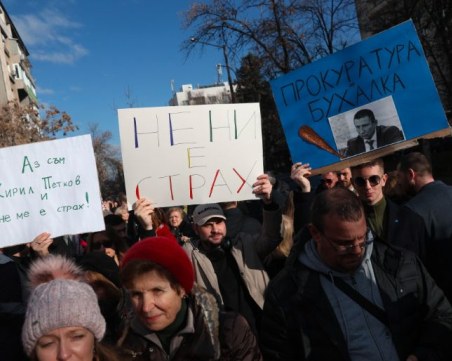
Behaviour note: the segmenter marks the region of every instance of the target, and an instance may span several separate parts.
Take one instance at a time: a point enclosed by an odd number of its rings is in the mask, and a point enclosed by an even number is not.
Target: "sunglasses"
[[[92,249],[95,250],[100,250],[103,246],[104,250],[106,248],[112,248],[113,246],[113,241],[109,240],[104,240],[106,241],[98,242],[93,242],[92,245]]]
[[[367,182],[369,182],[370,186],[373,187],[377,186],[380,182],[381,181],[381,177],[377,175],[373,175],[371,176],[366,178],[362,177],[355,177],[353,181],[354,181],[354,184],[358,187],[362,187],[366,186]]]

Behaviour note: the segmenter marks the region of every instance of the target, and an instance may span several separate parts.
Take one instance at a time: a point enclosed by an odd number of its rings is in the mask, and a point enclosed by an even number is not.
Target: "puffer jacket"
[[[125,327],[124,331],[117,344],[121,355],[121,360],[128,361],[161,361],[165,360],[180,361],[198,360],[196,361],[230,360],[261,361],[262,357],[255,337],[245,319],[238,314],[229,312],[220,312],[214,297],[202,288],[195,285],[189,297],[187,321],[185,327],[173,337],[169,354],[163,349],[156,334],[136,326],[137,319]]]

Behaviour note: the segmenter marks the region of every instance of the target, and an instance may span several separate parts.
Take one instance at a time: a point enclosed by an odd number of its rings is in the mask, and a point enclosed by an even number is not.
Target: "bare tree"
[[[264,70],[268,77],[273,77],[277,74],[288,72],[323,56],[347,46],[349,42],[358,40],[357,33],[357,25],[353,0],[245,0],[241,1],[225,0],[214,0],[194,3],[184,14],[184,28],[193,30],[192,36],[182,44],[182,48],[190,54],[196,46],[205,43],[215,44],[219,47],[226,46],[230,55],[234,58],[239,57],[242,53],[249,52],[262,59]]]
[[[105,198],[109,196],[116,196],[125,190],[123,168],[119,147],[116,146],[109,143],[112,137],[112,133],[109,131],[100,131],[98,124],[91,124],[89,128],[91,133],[99,180],[102,196]]]
[[[358,13],[361,32],[364,36],[370,36],[409,19],[412,19],[416,27],[418,35],[421,41],[440,95],[449,119],[452,120],[452,1],[448,0],[387,0],[376,5],[372,2],[368,0],[357,0]]]

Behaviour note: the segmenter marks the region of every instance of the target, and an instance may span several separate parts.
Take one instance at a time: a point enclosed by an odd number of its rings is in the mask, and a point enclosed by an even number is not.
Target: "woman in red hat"
[[[255,338],[246,320],[238,314],[220,311],[215,298],[207,292],[194,284],[193,267],[187,255],[176,241],[162,237],[150,237],[136,243],[126,253],[121,264],[121,284],[127,289],[134,312],[117,343],[123,354],[124,360],[239,360],[263,360]]]

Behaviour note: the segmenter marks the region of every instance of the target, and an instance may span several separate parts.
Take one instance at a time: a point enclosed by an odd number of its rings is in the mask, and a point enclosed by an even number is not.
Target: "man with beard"
[[[425,226],[427,234],[424,246],[419,254],[424,263],[431,274],[438,284],[444,291],[450,300],[452,300],[452,220],[450,213],[452,209],[452,187],[447,185],[441,181],[436,181],[433,176],[431,164],[423,154],[418,152],[413,152],[404,156],[400,161],[398,167],[398,180],[402,189],[409,194],[414,195],[403,207],[413,211],[421,217],[422,221]]]
[[[352,183],[352,175],[350,167],[349,167],[342,169],[337,173],[339,180],[338,182],[343,188],[348,189],[357,194],[357,193]]]
[[[307,243],[296,243],[285,267],[270,283],[266,291],[260,343],[265,360],[355,361],[360,360],[374,361],[393,360],[407,361],[428,360],[450,360],[452,356],[452,309],[449,303],[414,253],[380,242],[374,242],[368,231],[362,203],[351,191],[341,188],[335,188],[318,194],[312,206],[312,222],[309,227],[313,238]]]

